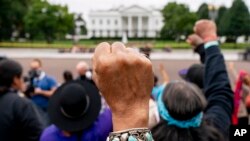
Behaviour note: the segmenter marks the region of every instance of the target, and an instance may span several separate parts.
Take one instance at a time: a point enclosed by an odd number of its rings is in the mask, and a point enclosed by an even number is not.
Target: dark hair
[[[63,72],[63,77],[66,83],[67,82],[73,80],[73,75],[71,71],[66,70],[66,71]]]
[[[5,59],[8,59],[4,56],[0,56],[0,61],[1,61]]]
[[[204,76],[205,68],[203,64],[193,64],[188,70],[186,77],[186,79],[190,82],[194,83],[195,84],[201,89],[203,89],[204,85],[203,83],[204,79]]]
[[[163,101],[169,113],[174,119],[182,121],[190,119],[198,114],[204,110],[206,106],[206,102],[205,98],[202,94],[201,90],[197,86],[187,82],[178,81],[180,82],[169,83],[165,89],[163,97]],[[157,124],[152,130],[153,136],[156,141],[184,141],[182,140],[189,141],[224,141],[222,134],[219,133],[216,128],[211,125],[208,125],[204,120],[199,127],[195,128],[180,128],[176,126],[172,125],[168,125],[167,121],[161,119],[160,123]]]
[[[42,61],[40,59],[36,58],[32,60],[34,61],[32,62],[37,62],[41,68],[42,64]]]
[[[158,78],[155,74],[154,76],[154,86],[157,86],[158,80]]]
[[[17,62],[13,60],[7,59],[3,59],[5,60],[0,61],[0,86],[3,90],[3,88],[6,89],[10,88],[12,84],[15,77],[16,77],[20,78],[22,75],[23,70],[21,65]]]

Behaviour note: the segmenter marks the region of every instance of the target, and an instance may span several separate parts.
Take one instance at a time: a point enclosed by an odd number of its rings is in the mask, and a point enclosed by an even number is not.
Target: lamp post
[[[214,5],[210,4],[209,6],[208,4],[209,15],[210,19],[214,21],[217,19],[218,15],[218,8]]]

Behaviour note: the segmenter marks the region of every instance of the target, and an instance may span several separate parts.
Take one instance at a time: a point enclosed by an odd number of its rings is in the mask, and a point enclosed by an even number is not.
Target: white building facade
[[[125,34],[130,38],[154,38],[159,37],[160,31],[163,25],[163,18],[161,13],[160,10],[152,9],[147,9],[139,6],[133,5],[135,6],[125,7],[120,7],[116,9],[113,9],[105,11],[91,11],[89,14],[87,26],[88,32],[88,37],[91,38],[112,38],[121,37]]]

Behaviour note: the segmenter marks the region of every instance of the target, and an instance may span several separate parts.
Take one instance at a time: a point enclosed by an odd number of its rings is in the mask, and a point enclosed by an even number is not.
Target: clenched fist
[[[203,44],[203,42],[204,42],[202,38],[195,34],[191,34],[193,35],[189,35],[187,39],[187,41],[192,47],[194,51],[199,45]]]
[[[153,76],[152,65],[149,59],[148,59],[143,55],[137,52],[130,48],[126,48],[122,43],[117,42],[111,45],[107,43],[102,43],[98,45],[95,51],[93,58],[93,68],[94,72],[93,76],[94,80],[100,91],[106,100],[112,111],[114,131],[122,130],[131,128],[146,127],[148,122],[149,100],[153,85]]]
[[[203,39],[205,43],[210,42],[208,41],[213,41],[217,40],[218,36],[217,38],[217,29],[216,25],[213,21],[209,20],[201,20],[197,21],[194,27],[194,32]]]

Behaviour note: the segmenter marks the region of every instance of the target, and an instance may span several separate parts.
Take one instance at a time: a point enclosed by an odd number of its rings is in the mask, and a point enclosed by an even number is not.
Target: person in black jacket
[[[228,140],[229,136],[229,129],[231,122],[231,116],[233,109],[233,96],[223,56],[219,48],[219,44],[217,40],[216,27],[213,21],[206,20],[202,20],[197,22],[194,28],[196,34],[204,40],[205,62],[205,69],[204,84],[205,98],[201,93],[197,87],[187,82],[175,82],[169,83],[162,94],[158,98],[157,102],[161,120],[159,124],[154,127],[152,131],[154,139],[157,141],[199,141],[219,141]]]
[[[38,141],[41,133],[44,127],[41,119],[36,108],[31,101],[18,95],[18,91],[23,90],[22,70],[23,72],[21,65],[13,60],[6,59],[0,62],[0,119],[0,141]]]

